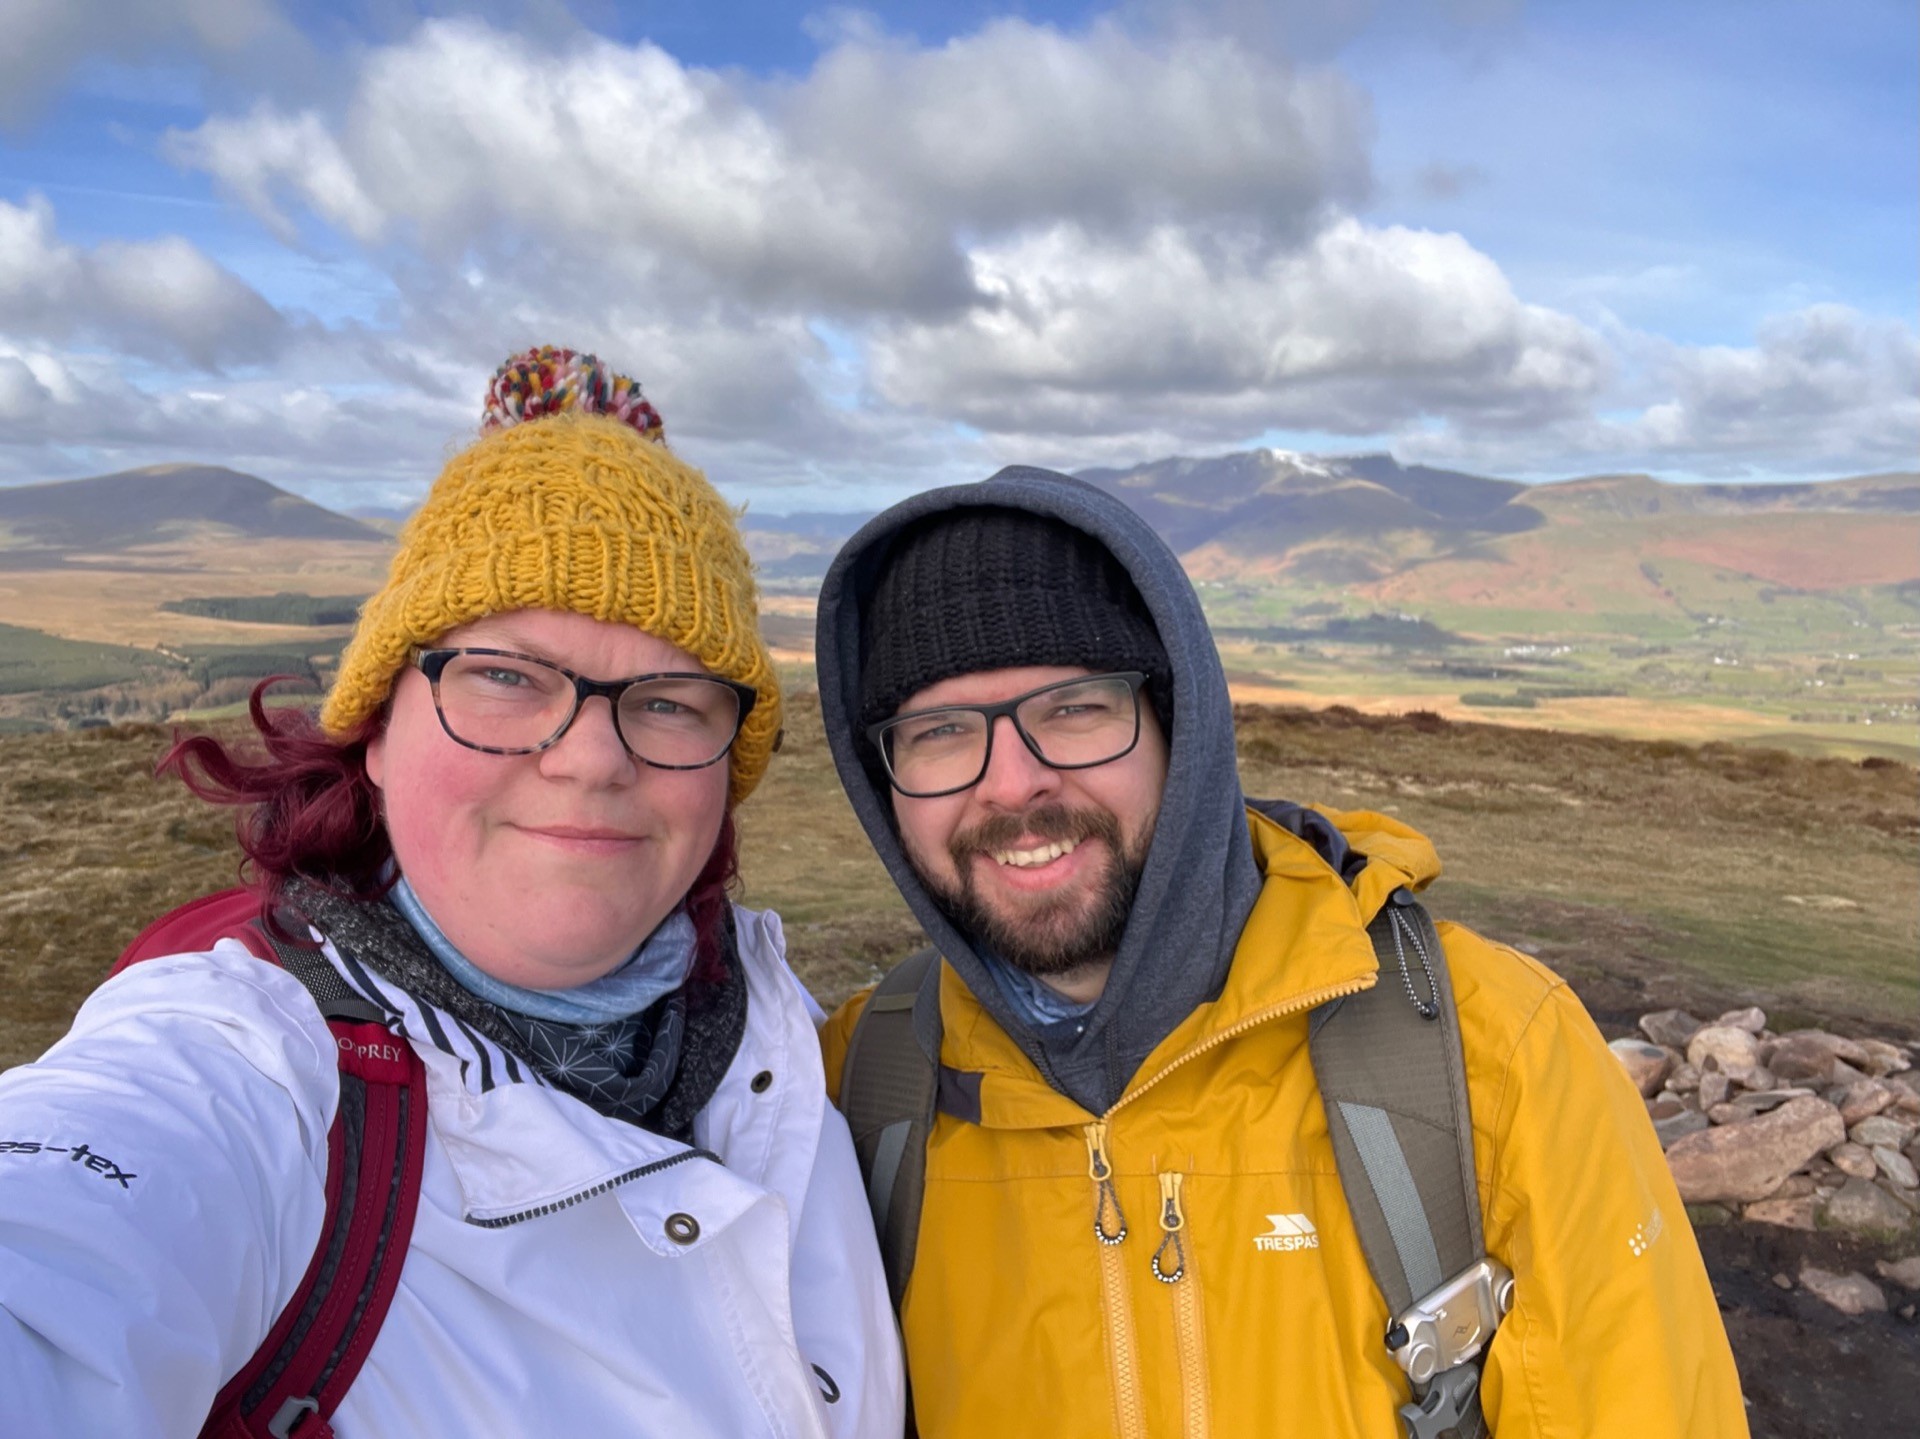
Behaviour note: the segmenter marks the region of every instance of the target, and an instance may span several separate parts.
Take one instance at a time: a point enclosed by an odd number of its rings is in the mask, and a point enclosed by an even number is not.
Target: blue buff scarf
[[[585,985],[557,990],[518,987],[492,977],[471,962],[450,941],[401,876],[390,891],[390,899],[452,976],[474,995],[518,1015],[576,1025],[601,1025],[640,1013],[684,983],[694,960],[696,937],[693,923],[683,908],[674,910],[621,967]]]
[[[447,972],[465,990],[496,1009],[542,1077],[605,1113],[650,1128],[658,1128],[655,1114],[676,1078],[682,1059],[688,1019],[684,985],[694,959],[697,940],[692,920],[677,908],[621,967],[587,984],[563,990],[534,989],[507,984],[477,967],[452,944],[402,877],[388,893],[392,903]]]
[[[1098,999],[1078,1004],[1036,977],[1021,970],[983,948],[978,952],[1006,1000],[1034,1026],[1044,1028],[1083,1020],[1094,1008]]]

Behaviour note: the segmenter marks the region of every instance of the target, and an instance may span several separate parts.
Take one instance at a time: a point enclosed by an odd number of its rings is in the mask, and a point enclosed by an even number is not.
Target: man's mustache
[[[1091,837],[1103,840],[1117,853],[1120,848],[1119,822],[1111,813],[1100,809],[1078,809],[1055,803],[1042,805],[1018,814],[1008,813],[991,815],[970,829],[957,833],[950,842],[950,851],[958,863],[975,854],[1008,850],[1023,840],[1080,842]]]

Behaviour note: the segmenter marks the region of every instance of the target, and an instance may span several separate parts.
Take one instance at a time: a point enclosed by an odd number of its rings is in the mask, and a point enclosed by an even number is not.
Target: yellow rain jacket
[[[1158,1046],[1113,1108],[1095,1116],[1052,1088],[949,967],[942,970],[943,1066],[980,1076],[978,1124],[940,1114],[930,1139],[917,1255],[901,1314],[918,1432],[926,1439],[1297,1436],[1308,1439],[1390,1439],[1409,1388],[1382,1341],[1390,1320],[1349,1216],[1308,1054],[1308,1012],[1330,998],[1383,982],[1365,925],[1397,885],[1420,889],[1440,873],[1433,847],[1413,830],[1376,814],[1330,815],[1370,863],[1349,889],[1309,844],[1256,813],[1248,817],[1265,882],[1219,999],[1194,1011]],[[1748,1433],[1734,1362],[1694,1237],[1640,1098],[1567,985],[1532,958],[1441,923],[1462,1029],[1486,1247],[1516,1275],[1515,1306],[1493,1339],[1483,1369],[1482,1408],[1497,1439],[1711,1439]],[[864,993],[844,1005],[821,1031],[832,1093]],[[1096,1155],[1113,1170],[1110,1194],[1089,1175]],[[1111,1245],[1096,1238],[1096,1207],[1107,1231],[1126,1235]]]

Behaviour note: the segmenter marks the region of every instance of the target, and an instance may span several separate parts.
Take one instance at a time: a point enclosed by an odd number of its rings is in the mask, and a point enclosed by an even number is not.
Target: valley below
[[[1895,474],[1800,485],[1700,486],[1618,475],[1536,486],[1399,465],[1381,455],[1338,461],[1258,451],[1085,474],[1129,501],[1169,541],[1194,577],[1237,697],[1254,703],[1349,707],[1372,715],[1420,712],[1554,731],[1759,745],[1799,754],[1920,761],[1920,476]],[[0,734],[230,714],[260,676],[289,673],[313,689],[328,681],[357,604],[383,577],[393,537],[231,471],[178,468],[0,491]],[[762,574],[764,631],[791,682],[811,680],[813,599],[831,556],[865,515],[746,513],[742,528]]]

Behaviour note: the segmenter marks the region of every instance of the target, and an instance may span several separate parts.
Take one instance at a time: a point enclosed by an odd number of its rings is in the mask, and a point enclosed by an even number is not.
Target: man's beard
[[[1020,815],[997,815],[953,837],[948,846],[959,879],[954,884],[933,877],[910,851],[908,856],[925,887],[957,928],[999,958],[1035,977],[1060,976],[1098,959],[1110,958],[1119,948],[1151,843],[1154,825],[1148,821],[1131,852],[1125,846],[1116,817],[1102,809],[1070,809],[1058,804],[1042,806]],[[983,855],[993,864],[993,854],[1036,839],[1041,842],[1098,839],[1105,847],[1104,862],[1089,891],[1083,884],[1055,895],[1018,895],[1012,899],[1013,913],[987,902],[974,882],[974,857]]]

